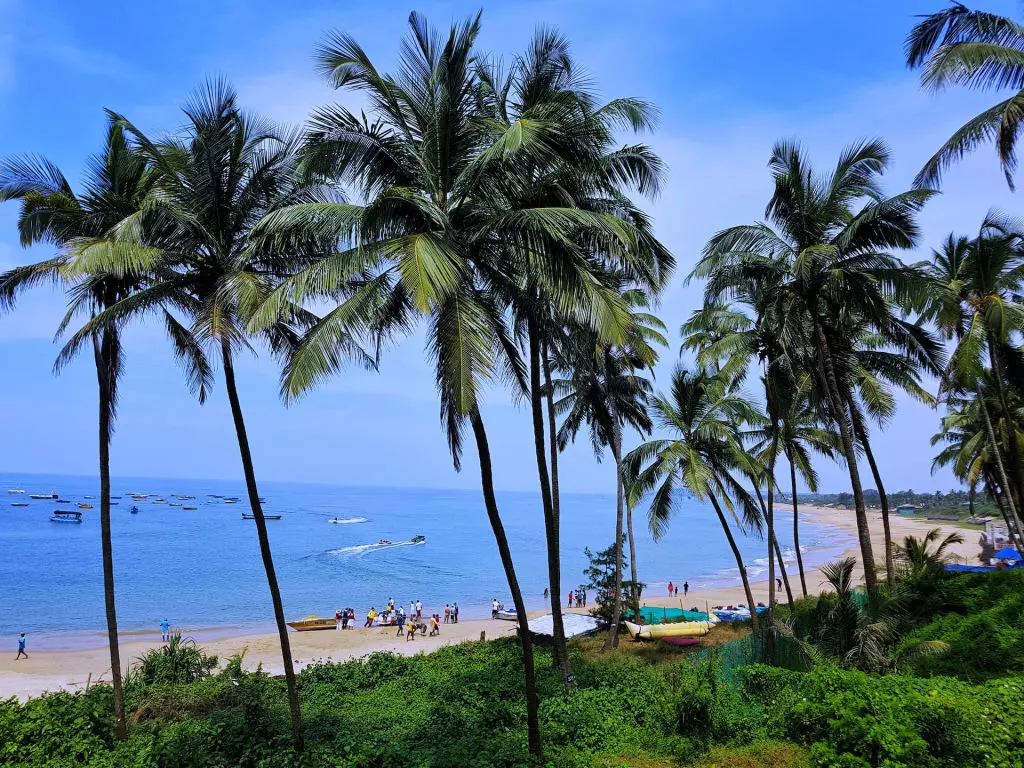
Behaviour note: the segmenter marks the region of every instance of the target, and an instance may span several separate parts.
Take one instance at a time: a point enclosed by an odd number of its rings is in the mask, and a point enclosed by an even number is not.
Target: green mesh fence
[[[811,668],[811,661],[796,640],[790,636],[776,634],[773,643],[766,630],[742,638],[705,649],[688,657],[689,661],[693,663],[712,660],[716,663],[718,678],[721,683],[731,685],[737,681],[739,668],[759,663],[805,672]]]

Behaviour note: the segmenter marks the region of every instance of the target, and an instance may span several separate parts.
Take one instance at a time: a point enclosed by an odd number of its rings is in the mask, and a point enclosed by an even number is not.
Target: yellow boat
[[[336,621],[334,617],[325,618],[311,615],[299,621],[287,622],[288,625],[297,631],[326,630],[336,628]]]
[[[674,637],[702,637],[710,631],[710,623],[700,621],[645,625],[639,625],[626,621],[625,624],[631,636],[635,639],[652,639]]]
[[[89,504],[81,503],[77,505],[80,509],[93,509],[93,506]]]

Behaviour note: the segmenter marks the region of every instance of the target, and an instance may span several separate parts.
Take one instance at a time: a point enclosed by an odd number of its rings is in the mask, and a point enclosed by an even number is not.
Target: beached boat
[[[49,518],[51,522],[72,523],[82,523],[82,513],[75,511],[66,511],[56,510]]]
[[[518,621],[518,615],[515,608],[505,609],[504,608],[496,612],[492,612],[492,618],[511,621]]]
[[[707,634],[711,625],[707,622],[682,622],[665,624],[639,625],[626,620],[625,625],[631,636],[635,639],[659,639],[675,637],[701,637]]]
[[[21,489],[9,489],[8,488],[7,493],[12,494],[25,494],[25,490]]]
[[[30,505],[26,502],[12,502],[11,505],[13,507],[27,507]]]
[[[265,520],[278,520],[282,519],[282,515],[272,515],[264,514],[263,516]],[[255,520],[255,515],[248,513],[242,512],[242,519],[247,520]]]
[[[58,494],[54,493],[49,494],[30,494],[29,498],[37,500],[58,500]]]
[[[336,629],[336,620],[332,617],[319,617],[315,615],[311,615],[300,620],[286,623],[291,627],[297,631],[327,630]]]

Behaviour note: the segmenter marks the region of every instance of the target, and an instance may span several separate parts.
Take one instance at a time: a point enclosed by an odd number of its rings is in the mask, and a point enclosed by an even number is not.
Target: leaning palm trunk
[[[296,752],[302,752],[304,748],[303,726],[289,638],[265,520],[259,497],[247,435],[237,390],[231,352],[228,342],[224,340],[221,345],[226,385],[243,467],[249,501],[257,530],[261,555],[271,595],[273,609],[279,636],[292,724],[293,745]]]
[[[856,436],[864,449],[880,498],[886,554],[885,560],[887,581],[890,588],[895,584],[895,578],[894,551],[890,528],[889,509],[888,499],[879,470],[873,455],[867,433],[859,413],[851,401],[850,406],[850,412]]]
[[[1009,449],[1009,458],[1011,465],[1010,478],[1014,485],[1010,487],[1016,489],[1016,508],[1019,512],[1024,504],[1024,463],[1021,456],[1018,442],[1011,428],[1007,437],[1007,442]],[[990,333],[989,338],[989,352],[993,375],[1000,404],[1006,419],[1010,419],[1011,412],[1005,389],[1003,370],[1001,360],[997,351],[994,337]]]
[[[769,451],[769,457],[766,482],[767,503],[766,510],[766,520],[768,543],[768,564],[769,592],[768,609],[769,617],[773,617],[776,599],[775,592],[776,588],[775,577],[775,553],[776,545],[774,523],[774,498],[775,480],[774,473],[778,441],[777,437],[779,425],[777,420],[771,410],[771,394],[769,391],[769,407],[773,435]],[[769,643],[773,643],[773,637],[769,636]],[[782,560],[780,555],[779,560],[781,566]]]
[[[109,450],[112,427],[114,361],[118,354],[115,332],[109,328],[102,330],[102,339],[98,344],[95,335],[93,340],[99,392],[99,452],[101,544],[105,609],[111,667],[111,679],[114,696],[114,707],[117,739],[124,740],[127,736],[127,731],[119,647],[112,551],[111,520],[111,494]]]
[[[1024,531],[1021,527],[1021,522],[1017,508],[1014,502],[1012,489],[1009,484],[998,441],[996,437],[988,407],[984,400],[984,395],[979,389],[977,396],[983,415],[986,431],[996,464],[1000,482],[1004,491],[1003,495],[1005,499],[1013,524],[1017,531],[1018,538],[1024,535]]]
[[[818,351],[828,393],[834,416],[838,424],[845,458],[847,463],[855,505],[856,522],[864,572],[865,583],[869,596],[874,597],[877,585],[871,538],[860,477],[853,434],[847,410],[844,406],[845,400],[840,393],[830,349],[823,328],[816,317],[814,323]]]
[[[533,651],[526,609],[515,571],[508,542],[496,503],[493,485],[493,473],[486,431],[478,408],[474,407],[469,415],[478,450],[481,473],[481,483],[486,509],[517,615],[518,628],[523,657],[527,711],[528,741],[530,754],[537,756],[543,754],[539,724],[539,700],[536,685]]]
[[[783,557],[778,541],[777,535],[774,539],[773,549],[778,569],[786,591],[789,604],[792,605],[794,599]],[[768,506],[761,491],[758,483],[754,482],[754,486],[761,510],[766,520],[768,519]]]
[[[617,646],[619,624],[621,620],[622,607],[623,543],[624,503],[624,489],[622,477],[621,458],[621,440],[619,427],[615,423],[611,449],[616,465],[616,522],[615,545],[615,576],[612,619],[610,629],[604,645],[605,651]]]
[[[790,466],[790,470],[792,495],[794,549],[796,557],[801,584],[802,595],[805,599],[808,595],[805,574],[799,540],[799,518],[797,492],[797,481],[796,468],[791,456],[787,455]]]
[[[747,601],[750,610],[752,625],[754,632],[759,631],[759,623],[755,603],[744,563],[726,518],[716,498],[712,494],[709,498],[715,510],[737,564]]]
[[[572,674],[566,644],[561,606],[560,560],[558,522],[554,513],[551,487],[546,458],[540,365],[540,345],[535,326],[530,320],[529,337],[530,367],[530,397],[536,458],[542,501],[547,551],[548,571],[555,657],[561,668],[564,686],[570,687]]]

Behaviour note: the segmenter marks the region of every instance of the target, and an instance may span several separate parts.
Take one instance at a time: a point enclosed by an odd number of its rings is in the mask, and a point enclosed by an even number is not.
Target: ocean
[[[487,615],[492,597],[510,604],[507,586],[479,491],[367,487],[261,482],[265,513],[282,515],[267,522],[287,618],[333,614],[337,608],[353,606],[361,617],[371,606],[382,607],[390,597],[403,603],[419,599],[430,612],[456,600],[465,619]],[[248,510],[243,482],[133,478],[113,480],[112,528],[119,627],[125,632],[155,629],[164,617],[186,632],[214,628],[250,631],[271,629],[272,613],[254,523],[241,517]],[[71,646],[104,627],[97,478],[78,476],[0,474],[0,636],[28,631],[37,648]],[[695,588],[740,582],[732,557],[712,507],[690,499],[682,502],[667,534],[655,543],[647,531],[645,509],[635,513],[639,576],[649,594],[663,594],[669,580]],[[613,495],[563,494],[561,501],[562,592],[584,582],[585,550],[608,547],[614,539],[615,500]],[[498,500],[527,607],[543,608],[547,573],[539,493],[498,492]],[[831,525],[802,523],[801,540],[806,566],[832,558],[851,544],[852,536]],[[752,580],[765,576],[765,543],[757,536],[737,535]],[[79,503],[90,504],[80,525],[50,523],[54,509],[77,509]],[[792,560],[791,514],[777,513],[780,544]],[[53,491],[69,504],[27,497]],[[128,493],[154,494],[145,502],[133,502]],[[425,544],[407,543],[416,535],[426,536]],[[238,504],[225,504],[224,497],[239,497]],[[376,545],[381,538],[395,543],[389,547]],[[25,494],[8,494],[6,489],[25,489]],[[330,524],[332,517],[352,522]]]

